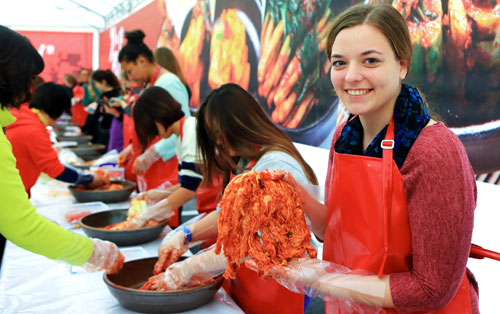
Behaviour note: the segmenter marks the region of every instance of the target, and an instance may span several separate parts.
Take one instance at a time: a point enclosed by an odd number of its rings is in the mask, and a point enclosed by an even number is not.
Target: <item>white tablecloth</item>
[[[474,230],[473,229],[472,243],[479,245],[486,249],[500,252],[500,230],[499,226],[500,220],[500,186],[490,184],[481,182],[477,182],[478,192],[478,199],[475,213]],[[486,258],[481,260],[469,258],[467,266],[474,274],[479,285],[479,304],[480,312],[484,314],[493,313],[500,313],[500,302],[498,297],[500,289],[500,262]]]
[[[117,300],[112,296],[103,280],[103,272],[88,273],[79,267],[72,267],[64,263],[54,261],[27,251],[7,242],[2,265],[0,281],[0,310],[1,314],[21,313],[135,313],[120,306]],[[63,225],[63,214],[73,205],[74,201],[70,196],[65,195],[65,185],[54,181],[48,181],[42,178],[32,190],[32,202],[37,205],[37,212]],[[221,288],[211,302],[197,309],[184,313],[218,313],[222,314],[243,313],[230,297]],[[141,246],[121,248],[127,260],[156,256],[160,239]],[[126,208],[128,202],[117,204],[109,204],[111,208]],[[74,232],[83,234],[82,229],[73,229]]]
[[[76,269],[76,274],[71,274],[68,266],[31,253],[17,247],[11,243],[7,242],[0,280],[0,313],[7,313],[125,313],[133,313],[121,307],[107,289],[102,279],[102,273],[85,273]],[[500,252],[500,227],[500,186],[478,182],[478,200],[475,216],[475,223],[472,242],[485,248]],[[480,291],[479,304],[481,313],[499,313],[498,291],[500,291],[500,262],[488,259],[469,259],[467,266],[474,274],[479,284]],[[55,181],[42,180],[33,189],[33,203],[37,205],[38,212],[61,223],[63,213],[75,202],[69,195],[65,195],[63,185]],[[190,313],[243,313],[221,288],[214,301]],[[125,249],[125,254],[134,255],[138,258],[152,256],[156,256],[159,239],[140,248]],[[109,204],[111,208],[124,208],[126,203]]]

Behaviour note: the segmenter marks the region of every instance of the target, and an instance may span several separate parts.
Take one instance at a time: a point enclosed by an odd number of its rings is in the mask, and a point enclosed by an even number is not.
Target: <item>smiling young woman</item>
[[[325,205],[319,203],[287,173],[276,174],[296,186],[304,201],[304,211],[311,221],[313,232],[324,241],[323,261],[309,260],[294,263],[284,271],[276,268],[274,275],[305,293],[316,292],[326,300],[326,313],[364,312],[367,306],[378,307],[384,313],[410,312],[457,313],[478,313],[477,284],[473,276],[466,268],[470,247],[476,198],[476,187],[472,169],[464,148],[458,138],[442,123],[431,119],[425,102],[417,89],[402,82],[411,66],[412,47],[407,26],[399,12],[389,5],[360,5],[349,8],[336,17],[328,36],[327,53],[331,62],[331,80],[338,96],[351,114],[347,122],[339,126],[333,138],[325,187]]]

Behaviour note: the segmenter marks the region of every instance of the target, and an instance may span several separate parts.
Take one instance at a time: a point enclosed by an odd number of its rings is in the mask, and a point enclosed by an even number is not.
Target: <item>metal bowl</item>
[[[91,144],[89,145],[83,145],[75,147],[71,147],[68,149],[70,149],[79,157],[86,161],[96,159],[102,155],[106,148],[106,146],[102,144]]]
[[[90,143],[91,139],[92,141],[92,136],[90,135],[71,136],[58,135],[57,138],[58,141],[61,142],[65,141],[76,142],[79,144],[85,144]]]
[[[111,293],[119,302],[122,306],[130,310],[145,313],[176,313],[191,310],[199,307],[211,301],[223,282],[223,278],[221,275],[216,278],[215,282],[200,286],[173,291],[164,292],[138,290],[153,274],[153,270],[157,257],[138,260],[125,263],[122,269],[116,275],[110,275],[104,274],[103,279]]]
[[[130,194],[134,191],[136,187],[136,183],[132,181],[112,181],[109,183],[116,184],[122,184],[124,188],[123,189],[106,191],[90,190],[79,190],[76,185],[70,185],[68,188],[73,197],[80,203],[85,202],[93,202],[100,201],[106,203],[113,203],[125,201],[129,198]]]
[[[90,237],[98,238],[104,240],[110,241],[119,246],[128,246],[137,245],[153,241],[157,239],[165,226],[167,225],[168,221],[163,222],[156,226],[131,230],[112,230],[102,229],[104,227],[121,222],[126,220],[127,216],[127,209],[119,209],[117,210],[111,210],[94,213],[81,218],[80,220],[80,224],[85,233]]]

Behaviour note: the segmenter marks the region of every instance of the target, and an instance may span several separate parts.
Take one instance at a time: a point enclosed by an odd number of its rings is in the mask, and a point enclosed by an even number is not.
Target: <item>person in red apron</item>
[[[72,91],[73,99],[72,97],[71,115],[74,123],[81,127],[83,126],[86,120],[88,113],[85,108],[82,102],[85,97],[85,85],[89,85],[90,75],[90,70],[83,68],[81,68],[79,72],[79,82],[73,87]]]
[[[42,172],[60,181],[97,187],[105,183],[99,174],[85,174],[64,165],[59,160],[58,153],[52,146],[47,126],[54,126],[56,121],[71,105],[71,99],[64,87],[54,83],[44,83],[35,90],[29,104],[24,104],[18,109],[13,108],[10,112],[17,120],[6,127],[5,133],[12,146],[12,151],[16,159],[16,165],[24,185],[26,191],[30,196],[30,190],[35,184]]]
[[[152,139],[158,136],[162,138],[169,138],[172,134],[176,135],[176,152],[178,163],[178,178],[179,184],[175,185],[161,193],[159,198],[153,200],[158,202],[145,212],[128,221],[129,226],[140,227],[149,220],[169,215],[174,209],[184,204],[194,197],[197,189],[202,180],[202,176],[196,169],[196,117],[185,117],[180,105],[164,88],[153,86],[146,89],[137,100],[134,107],[133,114],[135,129],[141,146],[146,147]],[[142,194],[139,200],[146,195],[153,194],[148,191]]]
[[[135,159],[132,159],[133,145],[133,140],[135,136],[135,127],[133,122],[132,113],[132,108],[143,89],[143,86],[139,84],[135,84],[130,87],[129,94],[127,95],[126,100],[117,100],[117,102],[123,102],[124,107],[123,126],[124,150],[120,154],[121,160],[119,157],[119,166],[125,168],[125,179],[131,181],[137,181],[137,175],[132,170]]]
[[[479,313],[477,299],[477,285],[472,274],[466,268],[471,242],[474,210],[476,205],[476,189],[473,171],[463,146],[457,137],[441,123],[432,120],[427,111],[426,105],[417,89],[402,83],[411,65],[412,47],[407,27],[404,20],[397,10],[388,5],[356,5],[341,13],[334,22],[328,37],[327,52],[331,62],[331,79],[336,92],[352,116],[336,130],[331,147],[325,194],[325,206],[314,200],[301,185],[295,184],[304,201],[304,212],[311,219],[313,233],[324,242],[323,259],[331,263],[316,263],[312,260],[302,260],[283,270],[277,270],[275,275],[298,287],[310,287],[325,299],[326,313],[374,312],[373,306],[381,308],[383,313],[410,312],[454,313]],[[284,179],[295,182],[289,175],[284,175]],[[336,269],[344,268],[339,275]]]
[[[156,203],[148,211],[129,221],[129,225],[139,226],[149,219],[166,215],[174,208],[181,206],[190,200],[196,195],[199,213],[214,211],[216,207],[219,194],[216,188],[205,188],[199,192],[199,186],[203,178],[200,172],[196,168],[196,164],[200,162],[197,157],[196,130],[197,119],[193,117],[185,117],[179,105],[167,91],[159,87],[154,86],[145,90],[143,94],[139,97],[134,107],[133,116],[137,134],[142,146],[147,146],[150,139],[159,136],[163,138],[168,138],[173,134],[177,136],[176,145],[176,154],[178,162],[178,184],[164,189],[156,189],[141,193],[137,199],[144,199],[151,203]],[[156,268],[159,272],[164,270],[159,262]],[[163,254],[160,248],[159,254],[161,262]],[[157,128],[148,127],[152,125]]]
[[[85,87],[81,85],[77,85],[72,89],[73,94],[72,103],[73,101],[70,111],[71,109],[71,115],[74,123],[81,127],[83,126],[86,120],[88,114],[83,105],[82,102],[85,93],[84,88]]]
[[[272,122],[253,96],[236,84],[224,84],[209,94],[198,111],[197,140],[202,159],[201,169],[205,180],[219,174],[223,177],[224,188],[233,176],[250,170],[259,171],[267,169],[280,169],[291,173],[302,183],[318,184],[313,170],[304,160],[288,137]],[[304,295],[289,291],[277,283],[271,278],[263,280],[242,264],[235,279],[225,283],[228,292],[245,313],[304,313]],[[216,256],[213,247],[184,261],[171,265],[165,272],[156,276],[156,288],[173,288],[184,285],[195,273],[212,271],[220,273],[224,272],[226,259],[222,254]],[[214,211],[195,223],[176,233],[168,245],[168,250],[172,257],[169,262],[173,262],[187,250],[187,242],[205,240],[217,235],[217,218],[218,212]]]
[[[152,52],[143,42],[145,35],[141,30],[126,32],[127,43],[120,51],[118,57],[121,67],[127,74],[130,79],[139,83],[147,84],[146,88],[153,86],[157,86],[162,88],[169,92],[172,96],[181,106],[183,112],[186,117],[190,116],[188,95],[185,87],[177,76],[156,64],[154,60]],[[160,187],[176,185],[178,176],[177,172],[177,161],[175,151],[175,145],[176,139],[173,137],[163,139],[156,137],[148,147],[141,147],[138,141],[132,139],[133,145],[132,149],[124,152],[120,159],[129,161],[133,160],[132,166],[132,170],[137,176],[138,185],[141,192]],[[175,228],[179,223],[179,213],[176,211],[176,215],[170,220],[169,225]]]

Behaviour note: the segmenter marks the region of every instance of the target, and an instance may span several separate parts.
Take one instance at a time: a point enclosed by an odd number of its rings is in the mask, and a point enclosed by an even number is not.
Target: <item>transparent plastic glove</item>
[[[93,174],[93,179],[91,183],[87,185],[89,186],[87,187],[93,188],[97,188],[109,183],[109,176],[107,177],[101,173],[97,172]]]
[[[155,265],[153,273],[158,274],[164,271],[172,264],[178,260],[189,248],[188,242],[186,237],[186,233],[182,230],[177,231],[173,231],[173,234],[165,244],[163,241],[158,250],[158,260]]]
[[[150,207],[145,211],[138,215],[126,221],[122,227],[126,229],[135,229],[139,228],[143,226],[150,220],[155,220],[159,221],[167,219],[173,216],[175,213],[172,208],[167,199],[161,201]]]
[[[149,147],[144,153],[137,157],[137,158],[134,163],[133,167],[133,171],[138,175],[143,175],[147,170],[153,163],[161,158],[154,148],[154,146]]]
[[[118,156],[118,166],[121,167],[125,167],[127,163],[131,160],[132,156],[132,145],[128,145]]]
[[[204,240],[188,242],[186,233],[183,231],[184,227],[192,231],[192,236],[201,237],[202,240],[207,233],[217,229],[217,225],[215,225],[204,223],[196,223],[207,215],[203,213],[188,220],[166,235],[163,239],[158,249],[158,255],[159,257],[154,269],[154,274],[158,274],[162,272],[175,262],[191,247],[198,245]]]
[[[91,256],[85,265],[86,271],[105,270],[107,274],[115,274],[122,268],[125,258],[114,243],[98,239],[92,239],[93,243],[93,251]]]
[[[166,198],[179,188],[179,185],[175,185],[165,189],[153,189],[143,192],[140,193],[137,197],[138,200],[144,200],[149,204],[155,203],[161,200]]]
[[[279,283],[291,291],[308,295],[312,297],[320,297],[335,306],[349,313],[379,313],[384,303],[384,297],[389,285],[388,280],[379,278],[375,275],[359,270],[353,271],[341,265],[322,260],[306,258],[303,258],[296,261],[290,262],[288,266],[277,266],[270,269],[266,274],[273,277]],[[256,264],[252,259],[247,259],[244,264],[252,270],[256,270]]]
[[[142,287],[148,290],[156,290],[165,291],[179,288],[187,285],[194,275],[210,273],[212,277],[222,274],[225,270],[226,262],[227,261],[223,254],[216,255],[212,246],[211,248],[198,252],[197,254],[183,261],[172,264],[165,272],[150,278],[148,282]]]

